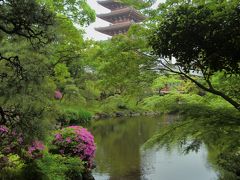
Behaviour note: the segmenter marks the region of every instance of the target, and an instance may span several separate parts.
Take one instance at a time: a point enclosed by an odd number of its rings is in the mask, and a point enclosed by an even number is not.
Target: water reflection
[[[210,180],[216,178],[216,173],[210,168],[208,166],[206,162],[206,150],[202,148],[198,154],[192,153],[188,155],[184,156],[176,149],[170,153],[164,149],[158,150],[153,148],[146,151],[141,151],[141,146],[161,128],[165,126],[175,118],[172,116],[164,116],[160,118],[138,117],[134,118],[112,119],[94,122],[91,128],[97,143],[97,150],[96,159],[97,167],[94,173],[96,180],[138,180],[142,179],[151,180],[199,180]]]
[[[187,155],[183,155],[179,150],[175,149],[170,153],[168,150],[164,149],[159,150],[153,149],[148,150],[142,154],[142,162],[143,172],[142,179],[151,180],[217,180],[217,174],[209,166],[206,161],[207,157],[207,153],[205,148],[201,148],[197,153],[190,153]]]

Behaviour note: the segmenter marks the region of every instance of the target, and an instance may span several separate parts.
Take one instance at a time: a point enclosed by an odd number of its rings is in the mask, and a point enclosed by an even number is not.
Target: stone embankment
[[[128,112],[124,112],[118,111],[120,112],[106,113],[104,112],[100,113],[96,113],[92,118],[96,120],[103,119],[105,119],[117,117],[129,117],[144,116],[154,116],[162,114],[158,112],[131,112],[133,111]]]

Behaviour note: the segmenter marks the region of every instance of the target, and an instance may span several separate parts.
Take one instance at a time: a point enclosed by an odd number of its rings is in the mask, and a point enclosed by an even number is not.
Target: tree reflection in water
[[[230,109],[211,109],[204,107],[191,107],[190,109],[186,109],[183,111],[188,113],[181,113],[181,118],[176,122],[171,125],[160,130],[158,135],[154,135],[146,144],[146,148],[157,144],[160,147],[164,147],[168,149],[171,149],[177,145],[187,154],[191,151],[198,151],[203,143],[208,151],[208,160],[211,164],[219,173],[219,179],[226,180],[235,180],[240,179],[240,137],[239,139],[240,131],[240,113],[234,110]]]
[[[111,120],[113,119],[99,121],[93,124],[92,129],[93,134],[95,135],[95,140],[100,143],[97,146],[97,171],[101,173],[108,172],[110,177],[108,179],[119,179],[119,178],[127,180],[128,179],[140,179],[141,173],[141,160],[140,149],[143,144],[152,136],[156,133],[159,128],[160,124],[158,124],[158,118],[144,118],[138,117],[136,118],[131,118],[127,120],[123,118],[124,119],[119,119]]]
[[[147,179],[151,178],[159,180],[163,179],[164,180],[168,178],[170,172],[170,176],[174,179],[178,179],[170,170],[167,174],[162,171],[164,168],[176,170],[175,174],[183,175],[184,173],[185,180],[196,178],[196,173],[202,175],[197,179],[209,179],[216,176],[216,174],[211,167],[207,166],[206,158],[208,154],[206,148],[200,149],[200,153],[190,153],[189,155],[185,156],[180,153],[176,143],[172,143],[173,153],[169,154],[168,149],[164,148],[160,151],[153,148],[149,151],[142,151],[142,147],[147,140],[157,133],[162,132],[168,129],[169,124],[174,124],[179,125],[178,116],[173,114],[171,115],[167,114],[160,117],[140,117],[104,120],[94,122],[91,127],[91,131],[94,135],[97,143],[97,153],[96,157],[97,167],[95,171],[95,176],[97,180],[105,179],[117,180],[119,179],[130,180]],[[154,140],[150,142],[159,142]],[[158,160],[162,161],[156,164]],[[154,168],[149,170],[150,167]],[[165,144],[163,147],[167,147]]]

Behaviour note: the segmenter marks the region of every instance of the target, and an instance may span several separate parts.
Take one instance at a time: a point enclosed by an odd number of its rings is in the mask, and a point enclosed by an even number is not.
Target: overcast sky
[[[109,24],[109,23],[98,18],[96,18],[96,22],[92,23],[90,26],[86,28],[86,31],[85,38],[90,38],[96,40],[105,40],[109,38],[111,37],[104,34],[98,32],[94,30],[94,27],[101,27],[108,26]],[[89,4],[96,12],[96,14],[106,13],[110,12],[109,10],[98,4],[96,0],[87,0]],[[157,0],[157,3],[153,6],[156,7],[158,3],[159,5],[159,2],[163,2],[166,0]]]

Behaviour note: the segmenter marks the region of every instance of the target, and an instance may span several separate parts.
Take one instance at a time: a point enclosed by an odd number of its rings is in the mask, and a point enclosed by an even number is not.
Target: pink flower
[[[67,143],[71,143],[72,141],[70,137],[67,137],[66,140]]]
[[[29,146],[31,147],[28,147],[28,153],[30,154],[37,149],[33,146]]]
[[[21,137],[17,137],[19,138],[17,139],[19,144],[22,144],[23,142],[23,137],[19,136]]]
[[[40,141],[34,141],[33,144],[37,150],[44,150],[45,148],[44,144]]]
[[[28,154],[31,158],[35,159],[41,157],[42,157],[42,152],[45,148],[44,144],[40,141],[34,141],[31,146],[28,147]]]
[[[63,95],[62,94],[59,90],[56,90],[54,96],[54,98],[58,100],[62,99]]]
[[[60,135],[59,133],[55,135],[56,140],[61,140],[62,138],[61,133]]]
[[[42,142],[38,141],[34,141],[30,144],[27,144],[24,140],[23,134],[20,133],[14,129],[7,128],[6,126],[0,125],[0,137],[1,135],[0,142],[0,147],[2,147],[1,152],[4,155],[2,156],[6,156],[10,154],[16,154],[21,156],[24,158],[28,158],[33,159],[37,158],[42,157],[42,151],[45,148]]]
[[[94,142],[94,138],[92,134],[86,129],[80,126],[69,126],[69,127],[62,129],[57,132],[59,133],[55,135],[55,139],[53,143],[57,148],[60,154],[64,155],[77,156],[86,162],[87,169],[88,168],[92,168],[92,163],[95,156],[96,146]],[[64,140],[63,137],[67,137]]]
[[[5,133],[9,132],[8,131],[8,128],[6,126],[2,125],[0,125],[0,132]]]

